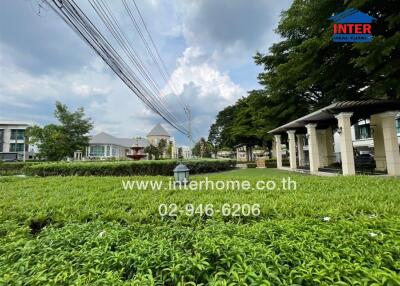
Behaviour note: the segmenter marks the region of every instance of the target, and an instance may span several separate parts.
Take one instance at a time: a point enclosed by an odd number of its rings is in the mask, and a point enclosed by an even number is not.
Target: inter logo
[[[334,34],[332,38],[333,42],[371,42],[373,38],[372,31],[372,22],[376,20],[374,17],[372,17],[365,13],[359,11],[359,10],[351,8],[329,18],[330,20],[334,21]]]

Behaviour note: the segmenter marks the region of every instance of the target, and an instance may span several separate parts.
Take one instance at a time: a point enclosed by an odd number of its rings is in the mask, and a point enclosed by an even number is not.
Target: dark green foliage
[[[148,154],[149,155],[149,159],[153,159],[158,160],[160,157],[160,153],[159,148],[153,145],[150,145],[144,148],[144,152]]]
[[[213,147],[211,143],[206,141],[205,138],[201,137],[199,141],[196,143],[195,144],[192,150],[192,154],[197,157],[202,158],[211,158],[213,151]]]
[[[13,175],[23,174],[24,172],[24,167],[31,165],[38,164],[40,163],[38,162],[8,162],[6,163],[0,162],[0,176]]]
[[[180,147],[178,149],[178,159],[183,159],[183,149],[184,148]]]
[[[167,147],[167,141],[164,139],[160,139],[160,141],[159,141],[157,146],[159,154],[162,156],[163,156],[166,151]]]
[[[277,168],[277,160],[275,159],[267,159],[265,162],[267,168]],[[282,159],[282,166],[290,166],[290,164],[289,159]]]
[[[399,285],[400,229],[400,184],[398,179],[361,176],[349,177],[324,177],[308,176],[268,169],[248,169],[209,175],[209,180],[248,180],[253,183],[259,180],[273,180],[277,182],[288,175],[299,184],[297,190],[253,191],[214,190],[204,191],[155,191],[151,189],[123,191],[120,179],[168,181],[168,177],[101,178],[93,177],[0,178],[0,285],[389,285]],[[178,205],[207,203],[215,206],[237,202],[260,205],[260,216],[251,218],[215,216],[206,220],[199,217],[179,216],[175,219],[162,220],[158,213],[159,203],[174,203]],[[191,180],[204,180],[204,176],[193,176]],[[330,221],[323,221],[324,216],[330,217]]]
[[[400,99],[400,6],[397,0],[382,1],[378,0],[348,0],[344,1],[330,0],[294,0],[290,8],[282,14],[277,30],[282,40],[270,47],[266,54],[257,53],[254,58],[257,65],[263,66],[263,71],[257,76],[263,89],[250,91],[248,96],[220,112],[215,123],[210,128],[209,137],[218,146],[232,146],[241,143],[251,146],[260,141],[264,144],[271,139],[267,132],[283,124],[337,101],[371,99]],[[374,40],[370,43],[334,43],[331,39],[333,32],[333,22],[327,19],[334,14],[342,12],[348,8],[355,8],[372,16],[378,20],[373,25]]]
[[[247,163],[246,166],[247,164],[247,168],[256,168],[257,166],[257,164],[255,163]]]
[[[151,160],[147,161],[132,161],[110,162],[66,162],[44,163],[28,166],[24,169],[26,174],[41,176],[70,176],[74,175],[79,176],[122,176],[145,175],[172,175],[174,169],[179,162],[175,160],[158,160],[156,161]],[[236,160],[188,160],[183,162],[187,166],[192,174],[214,172],[232,169],[235,166]]]
[[[53,161],[64,159],[67,157],[72,157],[75,151],[79,150],[84,151],[89,142],[88,132],[92,129],[92,124],[90,119],[84,118],[84,108],[79,108],[74,112],[69,111],[66,105],[57,102],[56,105],[55,116],[60,124],[50,124],[43,127],[34,126],[27,129],[27,135],[29,138],[30,143],[36,144],[38,147],[40,152],[38,156],[45,159]]]

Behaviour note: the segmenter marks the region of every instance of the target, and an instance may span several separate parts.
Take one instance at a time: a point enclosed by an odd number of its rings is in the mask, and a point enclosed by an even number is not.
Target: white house
[[[25,137],[25,130],[33,124],[21,121],[0,121],[0,160],[14,160],[33,159],[34,155],[37,151],[35,146],[31,144],[26,144]]]
[[[91,158],[101,159],[118,158],[126,158],[126,155],[130,152],[130,148],[136,143],[139,143],[139,145],[145,147],[149,145],[146,139],[140,140],[141,139],[122,138],[118,138],[104,132],[101,132],[91,138],[89,142],[89,146],[86,150],[86,157]]]
[[[132,154],[131,146],[137,148],[137,147],[144,148],[150,145],[157,146],[161,139],[166,140],[167,146],[172,143],[172,158],[178,158],[178,149],[176,146],[174,138],[169,134],[161,124],[157,124],[147,135],[146,138],[141,137],[131,138],[118,138],[104,132],[102,132],[92,137],[89,142],[89,146],[86,150],[86,158],[106,159],[115,158],[119,159],[128,157],[126,156]],[[183,149],[183,157],[188,157],[187,150]]]

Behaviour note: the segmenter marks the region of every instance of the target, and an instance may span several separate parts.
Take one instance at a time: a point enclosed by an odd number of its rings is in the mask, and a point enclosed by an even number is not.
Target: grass
[[[257,180],[274,180],[279,184],[282,178],[289,177],[297,182],[297,190],[210,190],[206,191],[176,190],[123,190],[121,180],[157,179],[168,183],[169,177],[92,177],[0,178],[0,285],[196,285],[374,285],[400,285],[400,179],[361,176],[349,177],[315,177],[268,169],[246,169],[206,175],[212,180],[248,180],[254,185]],[[226,203],[260,204],[260,216],[223,216],[219,213],[211,217],[197,214],[193,216],[159,217],[158,206],[163,203],[173,203],[182,208],[187,204],[212,204],[216,210]],[[194,176],[192,180],[202,180],[205,176]]]

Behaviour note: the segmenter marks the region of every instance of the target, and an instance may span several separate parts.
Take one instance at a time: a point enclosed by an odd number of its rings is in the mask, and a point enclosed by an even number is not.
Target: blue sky
[[[218,111],[247,95],[247,91],[258,87],[257,78],[260,68],[255,65],[252,58],[256,51],[266,52],[272,43],[280,39],[273,31],[278,26],[280,12],[291,5],[291,0],[276,1],[268,0],[136,0],[154,40],[171,75],[169,81],[175,86],[174,93],[156,74],[155,66],[147,55],[124,10],[120,0],[107,1],[120,21],[123,29],[127,33],[150,70],[154,72],[157,83],[165,92],[165,101],[178,118],[184,120],[183,112],[178,102],[177,93],[184,102],[191,105],[193,112],[193,127],[196,139],[201,136],[207,137],[209,125],[213,122]],[[163,121],[149,110],[145,106],[76,34],[49,9],[41,9],[38,16],[38,4],[42,0],[3,0],[0,12],[0,120],[23,120],[42,125],[55,122],[53,115],[54,105],[57,100],[67,104],[72,109],[83,106],[87,114],[94,122],[93,134],[104,131],[116,136],[126,137],[145,136],[153,125]],[[94,21],[96,17],[86,0],[76,0]],[[182,145],[187,145],[187,140],[167,125],[163,124]]]

